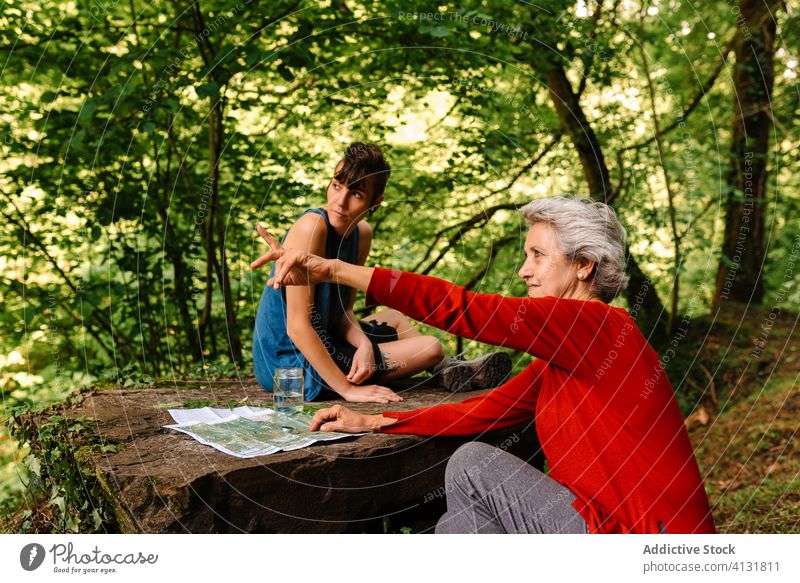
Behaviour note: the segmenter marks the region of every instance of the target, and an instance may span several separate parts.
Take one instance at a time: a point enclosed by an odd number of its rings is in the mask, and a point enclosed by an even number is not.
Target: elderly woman
[[[479,443],[464,444],[449,460],[446,471],[447,512],[438,523],[436,532],[531,533],[714,533],[714,527],[707,497],[678,404],[658,357],[625,310],[607,305],[625,287],[624,254],[626,233],[610,206],[587,199],[555,197],[533,201],[521,209],[529,228],[525,243],[526,260],[518,273],[528,287],[527,299],[473,293],[443,280],[403,272],[351,265],[281,248],[276,240],[260,231],[273,250],[252,264],[254,268],[277,258],[275,276],[267,283],[272,286],[305,284],[311,281],[334,281],[367,291],[368,303],[386,305],[420,321],[461,336],[522,351],[538,358],[523,371],[500,387],[457,404],[446,404],[410,411],[363,415],[338,405],[316,413],[310,429],[358,432],[369,431],[426,435],[472,435],[533,420],[550,470],[547,475],[504,451]]]

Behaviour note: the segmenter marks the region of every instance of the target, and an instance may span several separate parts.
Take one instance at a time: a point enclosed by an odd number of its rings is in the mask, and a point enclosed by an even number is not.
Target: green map
[[[176,423],[165,427],[185,433],[204,445],[208,445],[224,453],[243,458],[249,458],[302,448],[321,441],[331,441],[353,436],[353,434],[330,432],[311,432],[307,429],[313,415],[305,413],[288,414],[276,412],[271,409],[248,407],[239,407],[235,409],[218,409],[207,407],[199,409],[173,409],[169,411]]]

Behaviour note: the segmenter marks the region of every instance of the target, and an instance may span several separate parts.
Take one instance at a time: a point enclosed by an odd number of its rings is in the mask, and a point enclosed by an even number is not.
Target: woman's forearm
[[[368,287],[375,268],[363,266],[353,264],[339,260],[332,260],[331,277],[331,281],[356,289],[366,291]]]
[[[290,339],[303,354],[311,365],[319,374],[328,386],[337,393],[341,393],[352,385],[333,361],[320,337],[311,325],[294,328],[289,333]]]
[[[357,319],[352,309],[348,309],[344,313],[339,320],[338,327],[339,332],[351,346],[357,347],[364,342],[369,342],[368,338],[359,324]]]

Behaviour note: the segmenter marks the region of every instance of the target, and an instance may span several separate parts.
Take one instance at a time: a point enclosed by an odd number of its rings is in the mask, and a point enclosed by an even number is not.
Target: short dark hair
[[[375,145],[356,142],[349,145],[346,149],[340,167],[334,176],[336,180],[346,185],[349,189],[368,184],[372,186],[372,202],[383,194],[391,172],[391,168],[385,159],[381,148]]]

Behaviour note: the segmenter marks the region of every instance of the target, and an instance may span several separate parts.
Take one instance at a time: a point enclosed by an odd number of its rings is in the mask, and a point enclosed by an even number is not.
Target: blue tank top
[[[277,290],[265,285],[256,316],[253,343],[254,370],[259,383],[267,390],[272,390],[274,368],[285,367],[299,367],[304,369],[304,392],[306,401],[314,400],[324,386],[324,382],[289,337],[287,331],[287,309],[284,289]],[[335,283],[323,283],[315,285],[314,300],[311,312],[311,322],[324,344],[333,334],[333,329],[349,304],[352,288]],[[327,212],[323,209],[310,209],[301,214],[314,213],[324,217],[327,229],[325,258],[336,258],[353,264],[357,263],[359,244],[358,227],[345,239],[331,226]],[[269,277],[274,275],[274,264]]]

